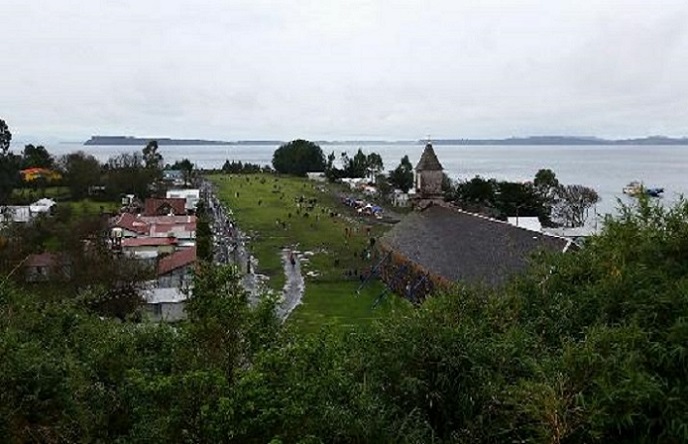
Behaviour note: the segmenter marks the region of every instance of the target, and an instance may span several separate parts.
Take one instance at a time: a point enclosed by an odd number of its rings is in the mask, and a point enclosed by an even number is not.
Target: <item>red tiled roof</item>
[[[122,247],[128,247],[151,246],[157,246],[174,245],[178,242],[175,238],[161,237],[149,238],[151,237],[142,237],[140,238],[126,238],[122,240]]]
[[[189,215],[183,216],[143,216],[139,217],[140,220],[148,224],[177,224],[196,223],[198,217]]]
[[[33,254],[29,255],[25,263],[25,267],[46,267],[50,268],[55,266],[59,263],[61,263],[63,259],[60,254],[47,252],[39,254]]]
[[[159,223],[151,226],[151,233],[171,233],[183,231],[191,232],[196,230],[196,223],[176,224],[163,224]]]
[[[140,219],[135,215],[130,213],[123,213],[115,221],[113,227],[119,227],[141,234],[147,234],[150,230],[150,225],[144,221]]]
[[[144,216],[153,216],[169,214],[170,212],[175,215],[186,215],[186,200],[181,198],[149,198],[145,200],[144,212]]]
[[[157,272],[158,276],[160,276],[182,267],[192,264],[196,261],[196,246],[186,248],[173,253],[171,255],[163,257],[158,263]]]

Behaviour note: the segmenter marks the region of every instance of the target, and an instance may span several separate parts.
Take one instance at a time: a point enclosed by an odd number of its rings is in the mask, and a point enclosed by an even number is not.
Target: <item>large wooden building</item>
[[[541,250],[565,252],[572,246],[570,240],[517,227],[502,221],[460,210],[442,199],[441,187],[443,175],[442,167],[431,144],[428,143],[416,168],[416,196],[414,200],[415,209],[379,240],[378,245],[383,258],[379,267],[380,276],[393,291],[414,301],[420,301],[438,288],[448,287],[457,282],[493,286],[500,286],[515,274],[525,270],[532,255]]]

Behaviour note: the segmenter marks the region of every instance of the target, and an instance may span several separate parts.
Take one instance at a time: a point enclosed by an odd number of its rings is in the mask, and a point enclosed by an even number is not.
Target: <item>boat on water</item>
[[[662,188],[649,188],[645,190],[646,194],[650,196],[651,197],[661,197],[662,193],[663,195],[664,189]]]
[[[622,189],[623,193],[632,196],[636,196],[642,193],[643,187],[642,183],[638,181],[633,181],[629,183]]]
[[[651,188],[646,188],[641,181],[632,181],[623,188],[623,193],[631,196],[636,197],[642,195],[646,195],[652,197],[661,197],[664,191],[664,188],[657,187]]]

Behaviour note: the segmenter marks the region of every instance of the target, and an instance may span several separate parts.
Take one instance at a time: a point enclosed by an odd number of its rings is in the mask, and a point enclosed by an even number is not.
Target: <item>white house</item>
[[[409,194],[402,191],[403,190],[396,189],[393,192],[392,199],[392,203],[394,206],[401,207],[407,207],[409,204]]]
[[[45,213],[49,213],[56,204],[54,200],[46,198],[42,198],[35,202],[29,206],[31,214]]]
[[[533,231],[542,232],[542,226],[540,222],[538,217],[508,217],[508,223],[512,225]]]
[[[9,223],[13,222],[18,223],[27,223],[31,220],[32,216],[29,206],[4,206],[0,208],[0,220],[5,223]]]
[[[186,211],[195,211],[198,203],[200,199],[200,189],[171,189],[166,192],[166,198],[181,198],[186,200]]]
[[[326,181],[326,177],[324,172],[307,172],[306,175],[309,180],[320,182],[324,182]]]
[[[184,310],[185,301],[187,300],[187,294],[180,288],[152,288],[146,291],[144,298],[146,302],[145,309],[152,321],[157,322],[165,321],[166,322],[172,322],[186,319],[187,316]]]

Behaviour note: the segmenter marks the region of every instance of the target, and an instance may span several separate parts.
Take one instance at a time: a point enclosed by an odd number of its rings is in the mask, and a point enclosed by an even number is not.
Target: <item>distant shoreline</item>
[[[603,145],[614,146],[637,145],[688,145],[688,138],[672,138],[661,136],[627,139],[606,139],[594,137],[545,136],[535,136],[531,137],[496,139],[436,139],[431,141],[434,145],[511,145],[515,146],[552,145]],[[160,146],[210,146],[214,145],[223,146],[259,145],[279,146],[285,143],[284,141],[272,140],[253,140],[225,141],[194,139],[148,138],[125,136],[93,136],[82,145],[91,146],[144,146],[149,142],[155,140]],[[364,140],[320,141],[313,141],[320,145],[412,145],[425,144],[428,140],[408,140],[386,141]]]
[[[611,146],[638,145],[688,145],[688,138],[672,138],[660,136],[654,136],[641,138],[623,139],[606,139],[594,137],[545,136],[535,136],[531,137],[498,139],[443,139],[433,140],[432,143],[438,145],[524,145],[528,146],[539,145],[607,145]]]
[[[91,146],[144,146],[151,141],[155,141],[161,146],[165,145],[200,146],[216,145],[220,146],[239,145],[278,145],[283,142],[277,141],[261,140],[253,141],[233,141],[235,142],[213,140],[193,139],[151,138],[147,138],[124,136],[92,136],[89,140],[85,141],[82,145]]]

